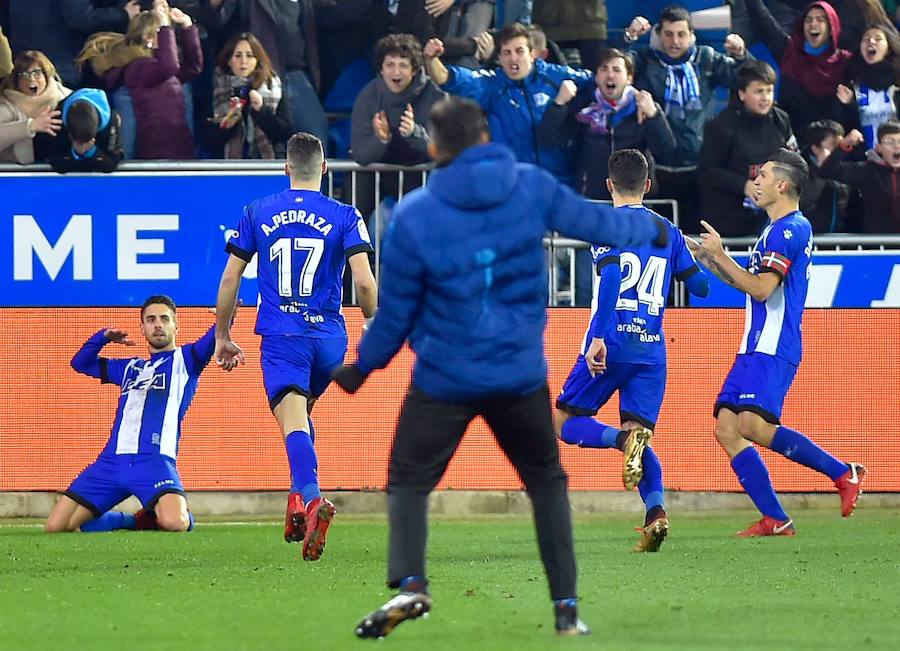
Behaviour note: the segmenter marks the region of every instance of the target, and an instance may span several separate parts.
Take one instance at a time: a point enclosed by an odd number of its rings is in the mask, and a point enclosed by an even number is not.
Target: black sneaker
[[[400,592],[380,608],[367,615],[356,627],[355,634],[361,638],[383,638],[403,621],[428,616],[432,603],[430,595],[422,592]]]
[[[578,635],[586,635],[591,633],[590,628],[581,620],[577,617],[577,607],[573,605],[558,604],[554,607],[555,615],[555,626],[556,634],[561,636]]]

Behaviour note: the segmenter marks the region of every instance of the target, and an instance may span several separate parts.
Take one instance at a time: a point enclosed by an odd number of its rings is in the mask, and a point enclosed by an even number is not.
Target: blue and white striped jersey
[[[107,359],[98,355],[107,341],[102,330],[91,337],[72,359],[72,366],[76,371],[99,379],[104,383],[118,384],[121,390],[114,424],[108,441],[101,454],[106,455],[137,454],[159,454],[176,459],[181,431],[181,422],[195,394],[200,374],[209,362],[215,348],[215,326],[197,341],[178,347],[172,351],[151,353],[150,359],[130,358]]]
[[[798,365],[802,356],[801,322],[811,273],[812,229],[809,222],[800,211],[795,211],[767,226],[756,243],[750,257],[748,269],[753,274],[772,272],[778,274],[783,280],[764,303],[746,296],[745,330],[738,354],[757,352],[776,356]]]

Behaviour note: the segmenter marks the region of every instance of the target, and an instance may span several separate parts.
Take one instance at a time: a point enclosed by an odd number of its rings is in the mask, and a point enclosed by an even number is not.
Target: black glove
[[[669,234],[668,227],[664,220],[659,218],[655,218],[656,225],[658,232],[657,236],[652,243],[654,247],[663,248],[668,244],[669,238]]]
[[[356,393],[368,377],[355,365],[344,365],[334,370],[331,375],[332,380],[338,384],[344,391],[350,394]]]

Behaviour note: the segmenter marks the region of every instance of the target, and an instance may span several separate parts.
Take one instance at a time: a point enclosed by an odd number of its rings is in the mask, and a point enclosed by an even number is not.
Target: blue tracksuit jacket
[[[383,252],[378,315],[358,346],[358,366],[365,372],[385,367],[407,339],[417,356],[412,382],[429,396],[448,401],[468,401],[495,395],[524,395],[541,387],[548,380],[543,342],[548,296],[543,238],[547,231],[557,231],[575,238],[616,247],[637,246],[654,239],[659,234],[655,220],[586,201],[548,173],[530,164],[517,164],[512,151],[496,142],[469,148],[447,166],[433,171],[426,186],[405,195],[398,205]]]

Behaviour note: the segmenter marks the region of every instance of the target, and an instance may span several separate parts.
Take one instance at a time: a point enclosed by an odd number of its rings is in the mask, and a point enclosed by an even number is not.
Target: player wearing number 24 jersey
[[[685,282],[689,291],[700,296],[708,294],[708,279],[697,265],[679,229],[640,203],[649,186],[646,159],[638,150],[624,149],[610,155],[608,187],[618,211],[633,214],[635,220],[650,213],[669,230],[668,243],[663,248],[650,244],[624,249],[592,246],[596,277],[591,321],[580,354],[565,383],[558,399],[554,423],[558,434],[564,442],[590,448],[619,448],[624,454],[623,482],[629,491],[637,486],[646,508],[646,517],[635,551],[657,551],[668,532],[668,522],[664,506],[661,465],[649,444],[662,403],[666,381],[666,353],[662,325],[665,304],[673,278]],[[617,390],[620,398],[620,427],[603,425],[592,418]]]
[[[317,560],[323,551],[327,529],[336,511],[333,504],[321,496],[318,484],[313,425],[309,415],[315,401],[329,385],[331,372],[342,364],[347,347],[347,334],[341,310],[345,258],[350,263],[361,308],[368,319],[375,315],[377,291],[367,255],[373,251],[364,223],[357,209],[322,195],[319,190],[326,167],[320,141],[310,134],[296,133],[288,142],[286,172],[292,181],[289,189],[249,204],[225,248],[230,256],[221,280],[217,304],[217,327],[216,360],[226,371],[243,362],[243,352],[231,339],[229,324],[242,274],[248,262],[257,255],[260,302],[255,332],[261,336],[261,364],[268,401],[283,434],[292,477],[284,534],[286,542],[303,542],[302,555],[305,560]]]

